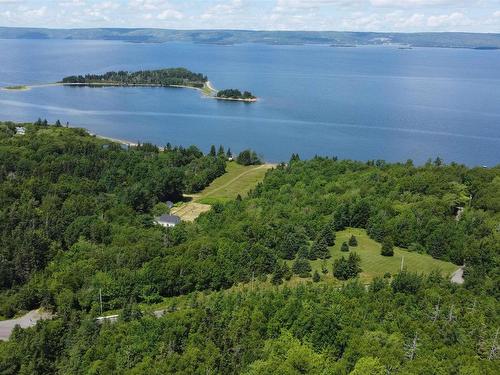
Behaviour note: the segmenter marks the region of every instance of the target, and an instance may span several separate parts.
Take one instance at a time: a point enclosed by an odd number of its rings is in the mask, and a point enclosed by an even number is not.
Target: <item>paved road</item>
[[[33,310],[22,316],[18,318],[9,320],[0,321],[0,340],[4,341],[8,340],[13,330],[16,325],[20,325],[22,329],[35,326],[37,322],[42,319],[51,319],[51,314],[46,312],[42,312],[38,309],[39,310]]]

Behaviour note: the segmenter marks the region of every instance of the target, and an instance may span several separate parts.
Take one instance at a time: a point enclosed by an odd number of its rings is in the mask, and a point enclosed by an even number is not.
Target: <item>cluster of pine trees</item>
[[[182,85],[202,88],[209,78],[200,73],[194,73],[184,68],[166,68],[168,69],[150,70],[133,72],[123,71],[113,71],[102,74],[91,74],[66,77],[62,79],[62,83],[72,83],[89,84],[104,83],[124,85],[154,85],[163,86]]]

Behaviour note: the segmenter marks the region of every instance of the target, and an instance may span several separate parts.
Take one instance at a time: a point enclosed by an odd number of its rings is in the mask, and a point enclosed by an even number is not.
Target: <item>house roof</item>
[[[180,216],[172,215],[165,214],[155,218],[157,222],[168,223],[173,224],[177,224],[181,222]]]

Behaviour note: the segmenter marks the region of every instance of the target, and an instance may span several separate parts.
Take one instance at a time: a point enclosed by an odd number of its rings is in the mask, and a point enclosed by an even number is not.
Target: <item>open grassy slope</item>
[[[257,166],[244,166],[240,165],[235,162],[228,162],[226,168],[226,173],[213,181],[210,185],[201,192],[197,194],[188,196],[192,199],[190,202],[184,203],[172,209],[172,214],[179,215],[183,221],[194,221],[200,214],[209,210],[213,204],[226,202],[234,199],[239,195],[244,196],[261,181],[263,180],[267,170],[274,166],[270,164],[266,164]]]
[[[273,165],[267,164],[256,166],[244,166],[240,165],[235,162],[228,162],[226,168],[227,172],[222,176],[213,181],[209,186],[200,193],[195,198],[197,202],[206,204],[223,203],[236,198],[238,194],[244,196],[261,181],[263,180],[266,173]]]
[[[323,280],[333,279],[332,274],[332,266],[334,260],[343,256],[348,257],[349,253],[341,252],[340,248],[343,242],[347,242],[352,234],[356,236],[358,243],[358,247],[350,247],[350,252],[356,252],[361,258],[361,263],[362,273],[359,275],[362,282],[370,282],[374,277],[381,276],[388,272],[393,275],[400,271],[402,257],[404,257],[404,267],[409,271],[427,274],[434,270],[439,269],[444,276],[452,274],[459,267],[451,263],[435,259],[426,254],[422,254],[395,247],[395,253],[393,257],[385,257],[380,254],[381,244],[369,238],[364,229],[349,228],[345,230],[337,232],[335,245],[329,249],[332,257],[326,260],[326,263],[322,260],[311,261],[312,268],[320,273]],[[326,264],[328,272],[326,276],[321,274],[322,264]],[[294,261],[290,261],[290,267]]]

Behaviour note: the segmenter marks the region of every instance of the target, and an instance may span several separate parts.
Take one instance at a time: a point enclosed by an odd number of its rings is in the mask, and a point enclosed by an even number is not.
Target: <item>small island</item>
[[[224,100],[231,100],[240,101],[251,102],[255,102],[257,99],[252,93],[248,91],[244,91],[243,94],[240,90],[236,89],[224,89],[226,90],[221,90],[217,92],[216,97],[217,99]]]
[[[66,77],[62,79],[61,83],[69,85],[90,85],[135,86],[179,87],[185,87],[202,89],[208,81],[207,77],[200,73],[195,73],[183,68],[169,68],[165,69],[132,72],[124,71],[112,71],[100,75],[92,74],[73,76]]]
[[[205,95],[210,98],[221,100],[250,102],[254,102],[258,99],[248,91],[241,92],[239,89],[228,89],[219,91],[212,87],[206,76],[200,73],[195,73],[183,68],[167,68],[166,69],[139,71],[135,72],[121,71],[117,72],[113,71],[102,74],[97,74],[77,75],[65,77],[58,84],[70,86],[88,86],[92,87],[115,86],[123,87],[128,86],[155,87],[174,87],[189,88],[199,90]]]
[[[16,90],[21,91],[28,90],[28,87],[24,85],[15,85],[13,86],[7,86],[3,88],[6,90]]]

